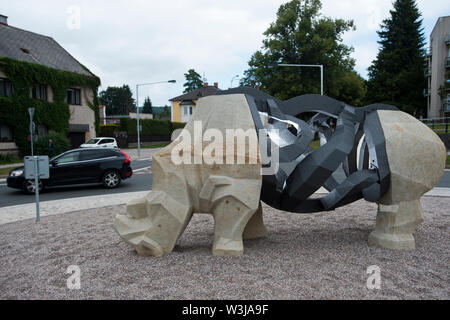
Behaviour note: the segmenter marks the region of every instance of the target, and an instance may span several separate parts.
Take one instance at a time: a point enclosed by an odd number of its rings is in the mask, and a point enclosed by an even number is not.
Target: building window
[[[8,79],[4,78],[0,78],[0,97],[8,97],[12,96],[12,85],[11,83]]]
[[[188,107],[184,106],[183,109],[183,113],[184,115],[188,115]]]
[[[40,100],[47,101],[47,85],[41,84],[36,84],[32,89],[32,98]]]
[[[11,127],[4,125],[0,125],[0,142],[12,142],[14,141],[13,136],[13,132]]]
[[[73,105],[81,105],[81,89],[71,88],[70,87],[67,91],[67,103]]]

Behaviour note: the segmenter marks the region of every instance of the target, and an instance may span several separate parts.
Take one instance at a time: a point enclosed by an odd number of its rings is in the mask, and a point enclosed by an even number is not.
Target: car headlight
[[[18,177],[23,175],[24,171],[23,169],[18,169],[20,170],[15,170],[10,173],[10,176],[13,177]]]

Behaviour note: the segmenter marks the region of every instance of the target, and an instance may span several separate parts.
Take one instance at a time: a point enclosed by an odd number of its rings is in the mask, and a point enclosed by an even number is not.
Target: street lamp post
[[[236,75],[231,79],[230,88],[232,88],[232,84],[234,80],[234,79],[239,77],[239,75]]]
[[[140,129],[139,114],[139,103],[138,99],[139,97],[138,90],[139,86],[152,85],[152,84],[165,83],[176,83],[176,80],[169,80],[167,81],[162,81],[149,83],[139,84],[136,85],[136,107],[137,131],[137,137],[138,153],[138,157],[140,157]]]
[[[299,64],[275,64],[275,66],[290,67],[316,67],[320,68],[321,74],[321,95],[325,94],[324,93],[324,89],[323,82],[324,82],[323,75],[323,65],[317,65]]]

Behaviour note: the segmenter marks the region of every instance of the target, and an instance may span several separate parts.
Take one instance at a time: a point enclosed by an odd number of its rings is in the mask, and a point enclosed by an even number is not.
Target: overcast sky
[[[236,75],[242,76],[251,55],[262,46],[263,33],[275,19],[278,7],[287,0],[215,0],[211,1],[189,0],[117,0],[113,1],[93,0],[52,1],[2,0],[0,13],[9,17],[8,22],[13,26],[53,37],[58,42],[84,65],[101,78],[103,90],[108,86],[129,85],[134,93],[136,84],[176,79],[176,84],[163,83],[139,88],[139,98],[141,103],[146,95],[150,96],[154,105],[162,106],[169,103],[168,99],[183,93],[184,74],[188,69],[193,68],[211,83],[218,82],[221,89],[229,89],[232,78]],[[322,14],[334,18],[354,19],[357,29],[344,35],[344,42],[355,47],[356,69],[363,77],[367,77],[367,69],[377,53],[377,31],[382,20],[387,17],[392,6],[392,0],[323,0]],[[439,16],[450,15],[450,0],[419,0],[418,4],[424,19],[425,33],[427,40]],[[232,86],[239,84],[237,77]]]

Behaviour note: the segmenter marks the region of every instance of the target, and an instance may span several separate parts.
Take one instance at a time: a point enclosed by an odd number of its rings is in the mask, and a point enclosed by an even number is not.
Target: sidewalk
[[[114,194],[99,196],[98,195],[79,198],[73,198],[40,202],[40,213],[41,217],[83,210],[99,208],[110,206],[115,206],[125,204],[130,200],[139,198],[144,196],[152,190],[147,191],[131,192],[126,193]],[[23,220],[35,218],[36,210],[35,203],[30,203],[26,204],[0,208],[0,225]],[[427,197],[450,197],[450,188],[434,188],[423,196]],[[320,188],[316,194],[324,194],[329,192],[324,188]],[[82,199],[82,201],[77,201],[77,199]]]
[[[140,156],[138,156],[137,148],[134,148],[130,149],[121,149],[121,151],[122,151],[129,155],[131,159],[131,161],[136,160],[147,159],[153,157],[151,156],[162,149],[163,148],[141,148],[140,151]]]
[[[7,168],[11,168],[23,166],[23,163],[14,163],[12,164],[0,165],[0,169]]]

